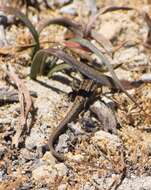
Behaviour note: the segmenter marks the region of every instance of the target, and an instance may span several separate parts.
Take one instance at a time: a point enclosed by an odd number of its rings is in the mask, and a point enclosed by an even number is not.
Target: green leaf
[[[107,86],[111,88],[119,89],[118,85],[117,85],[111,77],[105,75],[89,66],[90,65],[85,64],[82,62],[77,61],[75,58],[70,55],[69,55],[61,50],[52,48],[47,48],[49,49],[40,50],[36,53],[32,63],[30,75],[32,79],[36,79],[39,69],[41,62],[43,56],[55,56],[60,59],[64,61],[66,63],[70,65],[75,69],[83,74],[89,78],[93,79],[95,81],[101,85],[103,85]]]
[[[54,73],[57,72],[67,69],[71,68],[71,66],[65,63],[61,63],[63,64],[59,64],[53,67],[50,71],[47,76],[50,78],[51,78]]]
[[[109,40],[104,36],[102,34],[98,33],[93,30],[91,30],[91,36],[95,41],[99,43],[99,45],[101,45],[106,51],[109,55],[112,55],[113,47],[110,41],[111,40]]]
[[[72,39],[69,41],[77,42],[90,50],[92,50],[90,51],[97,55],[100,60],[101,61],[106,64],[106,65],[108,68],[109,72],[110,72],[113,79],[116,84],[130,99],[137,105],[137,104],[133,97],[126,91],[116,75],[112,66],[110,62],[105,56],[105,55],[102,54],[98,48],[89,41],[85,39],[81,38],[74,38],[76,39]]]
[[[116,75],[112,66],[110,62],[101,52],[98,48],[89,41],[85,39],[81,38],[75,38],[68,41],[72,41],[80,43],[79,44],[87,48],[92,52],[97,55],[101,62],[104,62],[102,63],[106,64],[107,67],[111,74],[113,78],[113,80],[115,80],[118,85],[121,86],[121,84],[119,84],[120,82]]]
[[[42,73],[43,67],[44,62],[42,61],[46,61],[45,60],[47,56],[46,54],[42,54],[44,53],[40,51],[38,51],[35,55],[33,59],[31,67],[30,76],[32,79],[36,79],[37,75],[40,73]]]

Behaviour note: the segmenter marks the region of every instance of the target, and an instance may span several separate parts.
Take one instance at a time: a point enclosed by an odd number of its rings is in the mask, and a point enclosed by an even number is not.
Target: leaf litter
[[[121,178],[132,174],[138,175],[143,174],[148,175],[146,174],[150,172],[149,168],[151,163],[149,154],[150,136],[149,130],[150,128],[150,121],[149,117],[145,117],[139,112],[137,108],[134,108],[126,97],[117,93],[113,95],[112,94],[111,99],[116,101],[118,106],[118,110],[116,112],[116,116],[121,127],[118,131],[119,132],[118,136],[121,140],[121,146],[117,152],[113,148],[108,146],[106,139],[99,144],[94,144],[92,138],[95,135],[91,134],[83,135],[82,137],[78,137],[78,143],[76,143],[75,148],[71,152],[72,156],[80,154],[80,155],[84,155],[85,162],[79,161],[78,163],[70,160],[66,163],[69,167],[72,175],[62,177],[56,180],[57,185],[66,184],[68,189],[80,189],[81,184],[85,184],[89,181],[92,186],[99,189],[102,188],[100,180],[104,176],[110,176],[113,182],[107,186],[107,183],[105,188],[112,189],[118,188],[118,183],[124,179]],[[150,101],[149,94],[146,95],[151,87],[149,83],[141,83],[136,90],[134,87],[134,83],[126,81],[129,86],[130,87],[126,87],[125,83],[122,83],[126,89],[128,88],[132,90],[132,94],[137,101],[149,115],[150,113]],[[133,81],[138,80],[138,82],[141,77],[142,73],[137,73],[133,72]],[[15,174],[10,174],[10,176],[16,180],[16,184],[15,188],[22,185],[17,185],[17,180],[23,181],[23,179],[16,176],[12,176]],[[54,189],[55,185],[54,181],[49,187],[50,189]],[[56,120],[61,116],[58,117],[58,114],[54,109],[54,113]],[[37,190],[42,182],[36,182]],[[2,58],[7,64],[7,59],[10,60],[6,56]],[[124,45],[120,50],[124,49],[129,47]],[[50,54],[49,50],[40,50]],[[58,108],[62,107],[62,103],[58,104]],[[119,174],[119,176],[111,177],[114,174]],[[62,115],[62,108],[60,111],[58,110],[60,115]],[[38,125],[38,121],[36,121],[37,128],[41,126]],[[107,13],[113,15],[119,13]],[[146,68],[144,72],[150,72]],[[125,15],[130,16],[126,11]],[[66,70],[66,63],[63,68]],[[11,165],[11,158],[8,163]],[[6,178],[4,183],[8,183]],[[101,72],[100,76],[105,74]],[[21,176],[27,176],[25,173]],[[106,49],[110,52],[110,48]],[[23,72],[27,69],[23,68]],[[40,122],[42,123],[45,121],[41,120]],[[144,50],[145,54],[148,52]],[[96,174],[98,177],[94,178]],[[80,72],[83,72],[82,68]],[[6,158],[4,155],[4,161]],[[49,26],[52,27],[57,27],[55,26]],[[61,71],[60,67],[58,70]],[[19,164],[17,167],[20,168]],[[26,170],[23,166],[24,171]],[[62,53],[59,54],[62,56]],[[54,75],[56,71],[55,69]],[[53,79],[51,82],[53,83]],[[28,179],[26,182],[28,183]],[[118,76],[118,70],[117,73]]]

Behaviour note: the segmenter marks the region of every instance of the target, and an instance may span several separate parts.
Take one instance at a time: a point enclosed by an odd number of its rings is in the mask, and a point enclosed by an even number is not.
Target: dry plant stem
[[[105,48],[105,53],[106,53],[110,56],[112,56],[113,47],[110,41],[101,34],[96,32],[93,30],[91,32],[91,36],[95,41],[99,43],[99,45],[103,46],[104,50]]]
[[[29,131],[29,129],[27,129],[27,120],[29,112],[33,111],[33,103],[29,92],[27,88],[23,82],[23,81],[19,79],[19,78],[15,72],[11,65],[9,65],[7,70],[3,68],[3,69],[10,78],[10,79],[14,81],[18,89],[18,95],[21,108],[20,109],[21,114],[20,115],[20,126],[18,126],[15,136],[14,135],[12,144],[17,148],[21,140],[21,136],[26,132],[24,131]]]
[[[7,87],[3,87],[1,88],[0,89],[0,106],[6,104],[10,103],[19,102],[18,94],[16,90],[12,90],[10,91]],[[37,97],[37,94],[35,92],[31,91],[30,90],[30,95],[36,97]]]
[[[36,43],[30,43],[32,44],[28,44],[15,46],[0,48],[0,54],[5,55],[9,54],[14,53],[14,51],[18,52],[23,51],[27,49],[32,48],[36,46]],[[47,41],[41,41],[40,44],[50,44],[48,43],[52,44],[50,43],[57,45],[57,44],[60,45],[63,43],[55,41],[45,40]]]
[[[39,28],[38,29],[39,35],[45,27],[50,25],[51,24],[55,24],[60,25],[66,27],[70,30],[77,36],[81,36],[82,38],[83,34],[83,31],[82,33],[81,28],[79,24],[72,22],[70,19],[62,17],[60,18],[50,19],[50,20],[43,22],[45,23],[40,24]]]

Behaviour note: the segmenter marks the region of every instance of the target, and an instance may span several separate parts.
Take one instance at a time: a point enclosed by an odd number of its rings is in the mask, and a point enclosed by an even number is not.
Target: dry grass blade
[[[55,56],[60,59],[64,61],[66,63],[70,65],[75,69],[83,74],[89,78],[93,79],[95,81],[101,85],[103,85],[107,86],[111,88],[119,89],[119,87],[114,81],[111,77],[105,75],[98,71],[87,65],[82,62],[77,61],[75,58],[65,53],[61,50],[52,48],[47,48],[49,49],[40,50],[37,52],[34,58],[32,63],[30,75],[32,79],[36,79],[37,75],[37,74],[39,71],[40,66],[41,62],[43,56]]]
[[[103,47],[110,56],[112,56],[113,47],[110,41],[101,34],[96,32],[93,30],[91,32],[91,37],[102,46],[103,46]]]
[[[100,13],[100,14],[104,14],[108,12],[114,11],[123,10],[123,11],[126,10],[124,11],[132,10],[136,10],[132,7],[126,6],[109,6],[104,8],[103,8]]]
[[[32,63],[31,67],[30,76],[32,79],[36,79],[37,75],[41,73],[44,63],[43,62],[45,59],[47,55],[46,55],[42,52],[41,51],[41,50],[37,52],[34,57]]]
[[[0,54],[1,56],[5,56],[11,54],[12,48],[0,48]]]
[[[147,13],[145,12],[143,12],[143,16],[146,23],[148,27],[148,33],[145,41],[146,45],[151,46],[151,19]]]
[[[102,62],[107,65],[109,72],[110,70],[111,75],[113,76],[117,83],[119,83],[119,79],[117,77],[111,64],[109,60],[102,54],[98,48],[89,41],[85,39],[79,38],[74,38],[76,39],[71,39],[71,41],[77,42],[81,44],[83,46],[87,48],[92,52],[98,56],[101,62]],[[119,86],[121,85],[119,84],[118,84]]]
[[[123,85],[126,90],[128,90],[140,87],[144,82],[140,80],[134,81],[122,80],[120,81],[122,85]]]
[[[72,48],[80,50],[85,51],[86,54],[86,52],[90,53],[91,51],[87,48],[76,42],[69,41],[65,41],[64,44],[65,47]]]
[[[57,65],[51,69],[49,73],[48,72],[48,77],[51,78],[54,73],[67,69],[71,68],[71,66],[65,63],[64,63]]]
[[[27,15],[25,15],[17,9],[13,7],[3,6],[1,4],[0,9],[0,11],[2,11],[8,14],[12,14],[19,18],[29,29],[36,43],[36,46],[34,47],[33,54],[33,56],[38,49],[39,51],[40,46],[39,41],[39,35],[35,28],[28,18],[25,16]]]
[[[71,39],[71,41],[77,42],[79,43],[90,50],[92,50],[90,51],[97,55],[100,60],[101,61],[106,64],[107,67],[111,74],[114,81],[119,88],[120,89],[130,98],[132,102],[134,102],[140,109],[140,107],[132,96],[125,90],[123,86],[120,82],[114,71],[114,70],[109,60],[101,53],[99,49],[90,42],[88,40],[80,38],[74,38],[76,39]]]
[[[83,36],[83,32],[82,31],[81,26],[76,23],[72,22],[70,19],[66,18],[54,18],[56,19],[51,19],[47,21],[46,21],[40,25],[38,29],[39,33],[41,33],[44,28],[48,26],[53,24],[60,25],[66,27],[70,30],[75,34],[77,35],[75,36],[81,36],[81,37]]]
[[[29,112],[33,111],[33,105],[31,97],[29,92],[27,88],[23,82],[24,81],[20,80],[18,76],[15,72],[13,68],[9,65],[8,70],[5,70],[7,74],[10,78],[12,80],[13,80],[16,85],[18,89],[19,99],[21,107],[20,110],[20,126],[18,126],[15,136],[13,138],[12,144],[17,148],[20,142],[21,143],[22,141],[22,136],[25,132],[25,131],[29,131],[29,129],[27,130],[27,120]]]

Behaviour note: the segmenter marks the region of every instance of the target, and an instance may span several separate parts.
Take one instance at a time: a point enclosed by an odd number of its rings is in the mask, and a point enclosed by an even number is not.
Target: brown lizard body
[[[78,92],[78,94],[75,99],[72,106],[69,110],[64,118],[60,123],[56,129],[54,130],[49,139],[48,144],[50,150],[53,156],[57,158],[58,161],[62,161],[64,160],[64,156],[63,155],[56,152],[54,148],[54,144],[55,144],[59,136],[67,130],[67,124],[75,119],[85,106],[86,103],[89,98],[86,97],[88,96],[92,96],[92,95],[94,91],[95,86],[92,80],[86,79],[82,82],[82,83]]]

